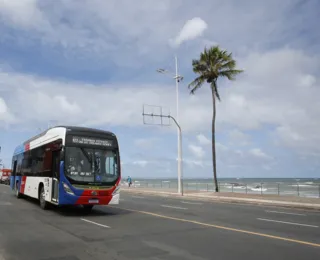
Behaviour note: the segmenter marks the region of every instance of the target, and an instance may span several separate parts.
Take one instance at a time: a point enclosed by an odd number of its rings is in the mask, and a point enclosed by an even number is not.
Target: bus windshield
[[[117,180],[118,176],[118,157],[116,151],[112,150],[106,150],[89,148],[77,147],[66,147],[65,158],[65,174],[71,183],[87,184],[106,185],[113,182]]]

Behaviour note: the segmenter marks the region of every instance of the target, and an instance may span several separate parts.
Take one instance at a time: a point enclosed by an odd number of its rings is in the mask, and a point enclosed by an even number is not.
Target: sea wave
[[[300,187],[311,187],[312,188],[317,186],[314,184],[301,184],[299,183],[297,184],[288,185],[288,186],[295,187],[299,186]]]
[[[267,188],[250,188],[251,191],[259,191],[262,192],[260,191],[264,192],[268,190]]]

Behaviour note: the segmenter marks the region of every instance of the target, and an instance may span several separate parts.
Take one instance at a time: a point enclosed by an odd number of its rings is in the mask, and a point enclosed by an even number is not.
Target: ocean
[[[320,198],[320,178],[219,178],[219,182],[220,192],[227,192],[241,193],[254,194],[270,194],[305,197],[316,198]],[[168,189],[177,190],[177,179],[133,179],[133,186],[143,188]],[[207,192],[214,191],[213,179],[184,179],[183,184],[184,190],[193,191],[198,191]],[[123,181],[126,181],[124,177]]]

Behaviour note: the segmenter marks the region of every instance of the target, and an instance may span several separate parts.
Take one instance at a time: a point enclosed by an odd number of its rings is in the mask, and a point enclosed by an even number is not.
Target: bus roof
[[[68,131],[88,132],[101,134],[105,134],[114,136],[116,135],[112,132],[103,130],[92,128],[73,126],[57,126],[50,128],[35,136],[27,140],[21,145],[20,145],[15,149],[14,154],[15,155],[23,152],[27,150],[32,149],[39,146],[49,142],[53,141],[53,139],[60,139],[60,138],[64,141],[67,130]]]

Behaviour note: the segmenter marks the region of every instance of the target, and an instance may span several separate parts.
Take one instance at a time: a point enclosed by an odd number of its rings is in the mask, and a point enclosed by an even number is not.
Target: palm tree
[[[211,88],[213,105],[212,130],[212,149],[213,171],[216,192],[219,191],[217,179],[216,161],[215,140],[215,130],[216,108],[216,97],[220,102],[220,95],[219,95],[217,82],[219,78],[225,77],[229,80],[235,80],[236,76],[244,71],[236,69],[236,61],[232,57],[232,53],[229,53],[225,50],[221,50],[218,46],[214,46],[208,49],[206,47],[200,55],[200,59],[195,59],[192,61],[193,71],[199,76],[192,81],[187,87],[191,90],[189,94],[195,94],[196,91],[203,86],[204,83],[209,83]]]

